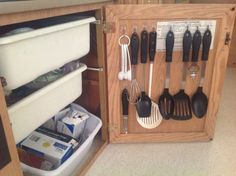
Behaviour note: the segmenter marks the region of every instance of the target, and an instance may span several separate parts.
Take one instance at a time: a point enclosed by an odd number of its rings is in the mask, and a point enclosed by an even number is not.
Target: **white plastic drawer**
[[[102,123],[100,119],[94,115],[90,113],[80,106],[75,104],[72,104],[73,108],[78,110],[81,111],[88,113],[90,117],[87,120],[85,128],[84,135],[85,139],[83,143],[68,160],[65,161],[61,166],[54,170],[50,171],[46,171],[34,168],[22,163],[21,163],[24,173],[25,176],[72,176],[76,175],[76,170],[80,169],[82,165],[81,165],[83,160],[87,154],[88,154],[92,144],[95,137],[102,125]]]
[[[35,79],[39,76],[58,68],[71,61],[80,58],[88,53],[90,49],[90,28],[89,24],[94,21],[95,21],[95,17],[83,18],[84,19],[75,20],[68,22],[64,19],[61,21],[66,23],[59,24],[54,22],[56,25],[45,27],[46,25],[50,25],[50,22],[45,22],[42,24],[42,28],[22,33],[9,36],[1,37],[0,40],[0,76],[6,77],[7,85],[5,89],[12,90],[21,86]],[[58,22],[61,19],[57,19]]]
[[[88,67],[82,63],[81,66],[76,70],[72,72],[52,83],[48,85],[36,92],[25,98],[13,105],[8,108],[8,111],[12,125],[13,132],[16,143],[18,143],[27,136],[34,130],[41,125],[46,121],[53,116],[63,108],[72,102],[81,95],[82,91],[82,72]]]

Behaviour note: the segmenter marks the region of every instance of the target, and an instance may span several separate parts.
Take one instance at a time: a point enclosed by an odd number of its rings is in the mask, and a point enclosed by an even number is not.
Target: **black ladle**
[[[192,99],[192,108],[194,115],[198,118],[202,118],[206,114],[208,106],[208,99],[206,95],[202,90],[203,82],[204,81],[200,81],[200,84],[197,90],[193,96]],[[201,79],[204,79],[205,75],[206,62],[208,59],[209,53],[212,37],[211,32],[208,27],[208,29],[205,32],[203,37],[202,54],[202,62],[201,75]]]
[[[138,98],[136,106],[137,114],[138,112],[139,117],[143,118],[148,117],[151,115],[151,111],[152,103],[150,97],[147,96],[145,92],[145,63],[147,63],[148,51],[148,34],[147,30],[144,29],[141,33],[141,64],[143,64],[143,82],[141,94]]]

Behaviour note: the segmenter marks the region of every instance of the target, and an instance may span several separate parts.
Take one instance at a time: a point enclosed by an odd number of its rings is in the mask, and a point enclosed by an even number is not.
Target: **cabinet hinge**
[[[110,22],[104,21],[103,24],[103,29],[104,33],[114,33],[115,31],[115,23],[114,22]]]
[[[114,33],[116,29],[115,28],[115,23],[114,22],[110,22],[98,20],[97,19],[94,23],[93,21],[93,24],[100,25],[102,25],[103,31],[105,33]]]
[[[227,31],[225,38],[225,45],[229,45],[230,39],[231,41],[230,35],[229,31],[228,33]]]

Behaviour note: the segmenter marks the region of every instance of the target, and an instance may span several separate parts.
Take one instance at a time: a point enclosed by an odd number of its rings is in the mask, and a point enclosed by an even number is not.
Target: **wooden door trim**
[[[147,5],[143,6],[137,5],[110,5],[106,6],[106,21],[110,22],[114,22],[117,29],[115,33],[109,33],[106,35],[107,39],[107,53],[108,83],[109,122],[109,126],[111,126],[110,135],[110,141],[113,143],[142,142],[153,142],[186,141],[202,141],[211,140],[214,135],[216,117],[219,105],[221,92],[223,87],[224,77],[230,45],[225,45],[225,36],[228,31],[231,38],[234,23],[235,11],[235,5],[231,4],[218,5],[214,4],[208,5],[194,4],[169,4],[167,5]],[[125,135],[121,133],[121,124],[120,120],[121,116],[121,111],[120,98],[117,94],[120,94],[119,86],[121,83],[117,78],[117,74],[113,71],[117,69],[119,61],[115,59],[118,54],[119,50],[115,45],[116,45],[115,41],[119,38],[120,31],[119,26],[120,21],[125,20],[135,20],[142,20],[146,19],[150,20],[159,19],[165,20],[194,19],[215,19],[221,21],[220,33],[218,37],[218,44],[216,48],[215,57],[220,59],[215,64],[213,70],[212,83],[210,88],[211,92],[209,96],[209,109],[206,118],[204,127],[201,131],[191,132],[182,132],[171,133],[167,132],[159,133],[138,133]],[[152,13],[157,10],[158,8],[158,13]]]
[[[1,84],[0,87],[0,109],[1,117],[0,117],[2,121],[4,130],[6,135],[7,145],[8,143],[8,149],[10,153],[11,161],[11,162],[2,169],[0,169],[0,175],[13,176],[23,176],[22,170],[21,169],[19,160],[14,139],[13,134],[11,127],[10,122],[7,111],[6,104],[4,100],[4,95]]]

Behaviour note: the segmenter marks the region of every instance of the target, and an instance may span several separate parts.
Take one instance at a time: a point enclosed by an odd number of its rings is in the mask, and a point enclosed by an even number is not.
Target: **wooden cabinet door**
[[[2,89],[1,85],[0,87],[0,176],[22,176],[22,173],[16,148],[16,145],[14,141],[13,133],[11,128],[6,106]]]
[[[108,94],[110,141],[114,143],[139,142],[194,141],[204,141],[211,140],[214,134],[215,124],[218,107],[220,102],[220,98],[229,51],[230,45],[230,40],[234,24],[235,12],[235,5],[225,4],[221,5],[211,4],[206,5],[196,4],[187,4],[183,5],[171,4],[166,5],[109,5],[105,7],[106,22],[112,24],[115,31],[106,34],[107,50],[107,72]],[[144,27],[150,32],[153,27],[157,27],[157,22],[164,21],[176,21],[181,20],[214,20],[216,24],[215,39],[214,38],[213,48],[210,52],[209,59],[207,63],[205,78],[203,89],[208,98],[208,110],[206,115],[201,119],[194,117],[190,120],[183,121],[169,120],[163,120],[159,127],[152,129],[143,129],[137,122],[136,117],[135,106],[130,105],[128,123],[128,134],[123,134],[123,125],[121,103],[121,91],[130,84],[129,81],[118,81],[118,75],[121,63],[120,48],[118,42],[120,36],[125,33],[130,36],[135,29],[140,34]],[[160,52],[155,55],[153,78],[154,82],[152,88],[152,100],[157,102],[164,89],[165,73],[166,66],[165,61],[165,52]],[[173,61],[171,66],[170,83],[170,93],[173,95],[179,91],[181,87],[183,64],[182,59],[182,50],[173,52]],[[198,87],[201,75],[200,70],[194,82],[188,73],[187,77],[185,91],[190,97],[194,94]],[[142,84],[142,64],[136,65],[136,78]],[[148,89],[149,63],[147,63],[146,70],[146,92]],[[200,53],[198,65],[201,67],[201,55]]]

